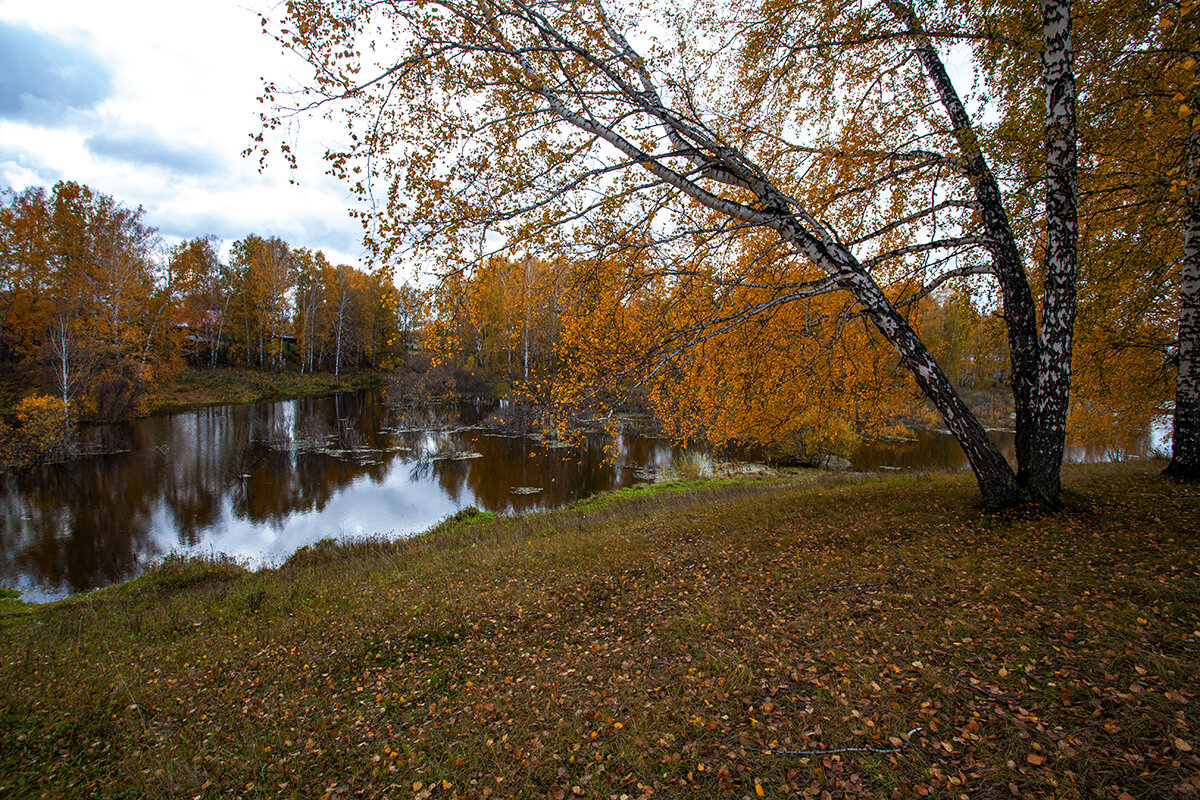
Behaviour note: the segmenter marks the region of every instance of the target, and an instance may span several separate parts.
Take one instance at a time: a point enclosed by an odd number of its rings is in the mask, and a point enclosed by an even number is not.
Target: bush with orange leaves
[[[73,429],[68,408],[62,399],[47,395],[38,395],[25,398],[17,407],[15,425],[10,426],[7,422],[0,420],[0,467],[9,468],[63,460],[70,455],[73,441]]]

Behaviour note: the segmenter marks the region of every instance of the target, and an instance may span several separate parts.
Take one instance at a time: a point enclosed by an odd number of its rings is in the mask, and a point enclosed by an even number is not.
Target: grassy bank
[[[966,474],[862,480],[818,476],[650,491],[516,519],[466,516],[414,541],[307,549],[276,570],[251,575],[226,562],[173,562],[132,583],[45,608],[0,601],[0,795],[7,797],[642,797],[1163,797],[1196,795],[1200,655],[1200,495],[1158,478],[1155,464],[1068,469],[1069,510],[1055,515],[995,515],[975,508],[977,492]]]
[[[185,368],[171,384],[157,388],[149,404],[152,413],[172,411],[204,405],[257,402],[284,398],[325,395],[343,391],[351,391],[381,384],[381,374],[370,371],[348,372],[335,379],[331,372],[305,376],[293,372],[275,373],[229,367],[210,369]]]

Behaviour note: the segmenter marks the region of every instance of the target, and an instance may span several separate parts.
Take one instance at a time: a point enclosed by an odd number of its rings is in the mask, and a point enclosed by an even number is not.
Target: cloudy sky
[[[338,131],[314,122],[301,125],[295,141],[302,158],[297,187],[281,161],[259,175],[256,159],[240,156],[258,122],[260,76],[279,79],[301,74],[301,66],[260,33],[258,9],[270,9],[277,0],[103,0],[0,0],[0,187],[52,186],[60,178],[85,183],[131,206],[142,205],[167,242],[212,233],[229,242],[251,233],[280,236],[294,245],[322,249],[335,262],[359,264],[361,227],[346,214],[353,201],[340,183],[325,175],[319,156]]]

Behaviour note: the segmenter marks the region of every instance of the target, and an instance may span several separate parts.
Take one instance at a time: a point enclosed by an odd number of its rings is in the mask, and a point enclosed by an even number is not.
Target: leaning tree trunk
[[[1181,281],[1178,344],[1178,371],[1175,402],[1172,458],[1164,474],[1183,480],[1200,480],[1200,131],[1194,126],[1187,140],[1187,183],[1185,195],[1184,238]],[[1200,87],[1192,89],[1192,109],[1200,107]]]
[[[1025,504],[1030,498],[1028,491],[1019,482],[1008,461],[971,410],[962,400],[938,363],[920,338],[878,285],[847,249],[834,241],[821,241],[791,216],[778,223],[779,232],[796,250],[837,280],[838,285],[854,297],[886,340],[891,343],[923,393],[934,405],[963,451],[974,474],[985,504],[990,507],[1010,507]],[[759,192],[769,207],[782,201],[771,193]]]
[[[904,318],[887,299],[874,281],[864,274],[858,274],[844,284],[864,306],[868,315],[887,340],[892,343],[923,393],[936,407],[956,441],[963,450],[974,473],[985,504],[990,507],[1010,507],[1023,504],[1030,499],[1029,493],[1019,482],[1003,454],[971,410],[963,401],[929,350]]]

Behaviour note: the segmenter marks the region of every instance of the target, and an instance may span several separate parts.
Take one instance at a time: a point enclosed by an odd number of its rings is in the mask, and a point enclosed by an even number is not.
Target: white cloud
[[[302,123],[293,146],[300,155],[300,170],[294,175],[280,162],[259,173],[257,159],[241,157],[259,123],[257,98],[263,75],[285,82],[297,63],[260,32],[259,14],[233,0],[182,4],[157,0],[67,0],[52,3],[0,0],[0,38],[7,33],[14,53],[19,48],[63,67],[53,74],[0,55],[0,184],[19,189],[31,184],[51,185],[59,179],[79,181],[146,211],[148,221],[170,239],[214,233],[230,240],[252,233],[281,236],[294,245],[322,249],[335,262],[358,264],[362,254],[360,225],[347,214],[353,201],[345,187],[325,174],[321,154],[339,132],[319,120]]]

